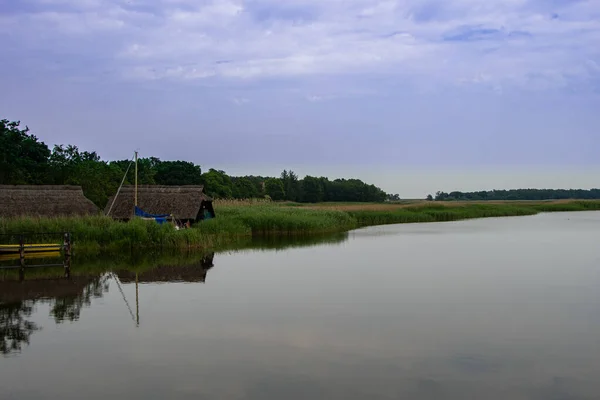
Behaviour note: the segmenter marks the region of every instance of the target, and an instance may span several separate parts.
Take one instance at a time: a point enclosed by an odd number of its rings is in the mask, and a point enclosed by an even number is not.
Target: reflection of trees
[[[73,280],[35,280],[19,282],[15,281],[0,281],[0,323],[0,352],[5,355],[21,351],[23,345],[29,345],[31,335],[42,328],[27,319],[32,315],[36,303],[49,303],[51,307],[50,314],[54,317],[56,324],[66,320],[73,321],[78,319],[83,308],[90,306],[93,298],[102,297],[104,293],[108,291],[108,275],[88,278],[80,278]]]
[[[15,352],[21,351],[23,343],[28,345],[30,337],[34,332],[40,329],[35,323],[27,320],[26,318],[31,316],[33,309],[34,301],[23,301],[21,302],[6,304],[0,304],[0,352],[5,355]]]
[[[31,335],[42,328],[28,319],[32,314],[36,303],[47,303],[50,307],[50,314],[57,324],[66,321],[77,321],[83,309],[90,306],[93,299],[102,297],[109,289],[109,281],[113,275],[109,274],[80,276],[65,278],[35,279],[19,281],[15,280],[0,280],[0,352],[5,355],[20,351],[24,345],[29,345]],[[180,281],[191,282],[205,282],[207,271],[214,266],[214,253],[208,253],[196,258],[193,263],[176,266],[160,266],[151,268],[141,272],[125,271],[118,274],[122,282],[164,282]]]
[[[57,324],[66,320],[71,321],[78,320],[81,312],[82,308],[90,306],[92,299],[102,297],[104,293],[108,292],[109,285],[108,282],[108,275],[104,275],[93,279],[88,285],[84,287],[81,293],[75,294],[71,294],[58,298],[54,299],[54,303],[51,309],[50,313],[54,318]]]

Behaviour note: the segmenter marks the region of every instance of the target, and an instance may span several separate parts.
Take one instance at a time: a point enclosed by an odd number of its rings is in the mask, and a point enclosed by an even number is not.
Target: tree
[[[108,201],[108,198],[117,191],[123,172],[115,165],[110,165],[103,161],[94,161],[88,160],[77,163],[64,183],[66,184],[82,186],[83,194],[100,208],[104,208]]]
[[[458,200],[481,201],[487,201],[491,200],[496,201],[540,200],[577,199],[600,199],[600,189],[592,189],[588,190],[576,189],[512,189],[510,190],[498,190],[471,192],[466,192],[454,191],[449,193],[437,192],[434,200],[443,201]]]
[[[430,194],[428,194],[426,198],[427,201],[432,201],[434,200],[432,195]]]
[[[301,193],[301,184],[299,180],[297,175],[292,171],[288,171],[284,170],[281,175],[281,180],[283,184],[286,195],[286,199],[290,201],[299,201]]]
[[[256,185],[247,177],[241,177],[237,178],[232,178],[233,187],[232,193],[234,198],[239,199],[245,199],[256,198],[260,196],[260,191]]]
[[[276,201],[285,200],[285,191],[283,183],[281,179],[275,178],[270,178],[265,181],[265,191],[268,196],[272,199]]]
[[[29,133],[29,128],[21,129],[20,122],[13,122],[3,119],[0,123],[0,184],[68,184],[79,185],[83,188],[84,194],[100,207],[104,207],[109,196],[114,194],[123,179],[123,175],[127,172],[124,181],[127,185],[136,182],[135,170],[131,160],[103,161],[96,152],[83,151],[74,145],[55,145],[51,151],[45,144]],[[212,169],[203,175],[200,166],[188,161],[163,161],[154,157],[137,159],[137,184],[185,185],[196,184],[204,184],[207,193],[220,198],[249,198],[267,195],[276,200],[283,200],[313,202],[332,201],[385,201],[387,197],[386,193],[376,186],[367,184],[357,179],[338,179],[331,181],[325,177],[306,177],[301,180],[292,170],[284,170],[279,178],[256,176],[230,177],[223,171]],[[490,192],[489,199],[507,195],[500,192]],[[555,198],[563,198],[567,193],[552,193]],[[524,195],[543,196],[546,192],[534,194],[528,192]],[[476,198],[474,194],[463,194],[466,199]],[[521,193],[511,193],[511,197],[522,195]],[[390,195],[389,199],[396,199],[398,195]],[[588,195],[600,197],[600,193]]]
[[[388,194],[387,196],[387,200],[392,202],[396,202],[401,200],[399,194]]]
[[[105,206],[109,197],[116,192],[124,171],[119,168],[118,164],[114,163],[109,164],[101,160],[96,152],[79,151],[78,147],[71,145],[56,145],[53,150],[49,158],[49,183],[60,185],[64,184],[81,186],[85,196],[101,208]]]
[[[100,162],[100,157],[94,152],[80,152],[77,146],[69,145],[55,145],[49,157],[50,177],[50,182],[56,184],[66,184],[68,181],[74,174],[79,165],[85,162],[92,162],[90,163]]]
[[[448,194],[444,192],[440,191],[438,191],[437,193],[436,191],[435,200],[438,201],[443,201],[448,199]]]
[[[151,185],[156,184],[155,177],[158,165],[161,161],[158,159],[153,157],[151,158],[138,158],[138,184],[143,185]],[[126,183],[131,184],[135,183],[135,167],[132,160],[121,160],[117,161],[113,161],[108,164],[116,166],[122,171],[121,176],[127,171]]]
[[[38,184],[45,183],[47,179],[48,159],[50,151],[47,145],[43,142],[39,141],[37,137],[29,133],[29,128],[19,129],[20,121],[10,122],[4,118],[0,122],[0,184]]]
[[[318,178],[310,176],[306,176],[302,181],[303,197],[303,202],[316,203],[324,201],[324,186],[322,180]]]
[[[156,171],[154,178],[155,182],[160,185],[197,185],[202,184],[202,176],[201,167],[191,162],[183,161],[162,161],[157,163],[154,167]]]
[[[208,173],[202,174],[201,178],[201,182],[205,185],[205,189],[206,193],[213,197],[220,198],[233,198],[233,185],[231,179],[225,172],[220,170],[210,169]]]

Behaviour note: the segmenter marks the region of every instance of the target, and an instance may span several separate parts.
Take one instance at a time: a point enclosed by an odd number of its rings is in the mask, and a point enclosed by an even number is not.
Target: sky
[[[143,156],[185,160],[238,175],[252,174],[277,175],[284,169],[292,169],[301,176],[357,177],[404,197],[421,197],[439,190],[481,190],[523,187],[600,187],[600,0],[589,0],[179,0],[0,0],[0,118],[19,120],[48,145],[73,143],[81,149],[97,151],[105,160],[129,158],[136,149]]]

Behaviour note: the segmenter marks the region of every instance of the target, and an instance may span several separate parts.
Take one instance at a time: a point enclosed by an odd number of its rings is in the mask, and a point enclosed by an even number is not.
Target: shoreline
[[[247,245],[253,238],[291,238],[314,237],[326,234],[347,233],[352,230],[372,226],[409,223],[447,222],[471,219],[533,215],[546,212],[600,211],[600,201],[575,200],[555,202],[544,201],[525,203],[517,201],[501,203],[429,202],[405,204],[384,203],[344,204],[332,203],[308,204],[273,203],[256,205],[216,206],[217,218],[199,223],[190,228],[178,231],[167,225],[159,225],[152,221],[137,220],[125,223],[101,216],[78,218],[37,218],[25,217],[0,220],[0,234],[4,235],[4,241],[15,240],[16,235],[23,232],[41,233],[46,232],[72,232],[75,253],[88,255],[133,250],[151,249],[161,251],[193,250],[198,251],[218,251],[223,248],[233,249]],[[33,233],[31,240],[37,239]]]

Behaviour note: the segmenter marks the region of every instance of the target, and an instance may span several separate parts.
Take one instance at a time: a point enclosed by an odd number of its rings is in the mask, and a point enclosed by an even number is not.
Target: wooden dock
[[[0,235],[0,241],[16,241],[15,238],[18,238],[18,243],[0,244],[0,262],[5,261],[7,263],[0,263],[0,270],[16,269],[20,270],[23,276],[25,269],[32,268],[54,267],[63,266],[65,269],[65,276],[70,275],[70,271],[72,248],[72,242],[71,233],[67,232],[58,233],[28,234],[27,233],[8,235]],[[31,237],[40,238],[38,237],[56,238],[56,241],[52,242],[48,238],[48,243],[28,243],[27,239]],[[35,260],[57,258],[63,257],[62,263],[31,263],[27,261]],[[10,261],[19,261],[14,264],[9,264]]]

